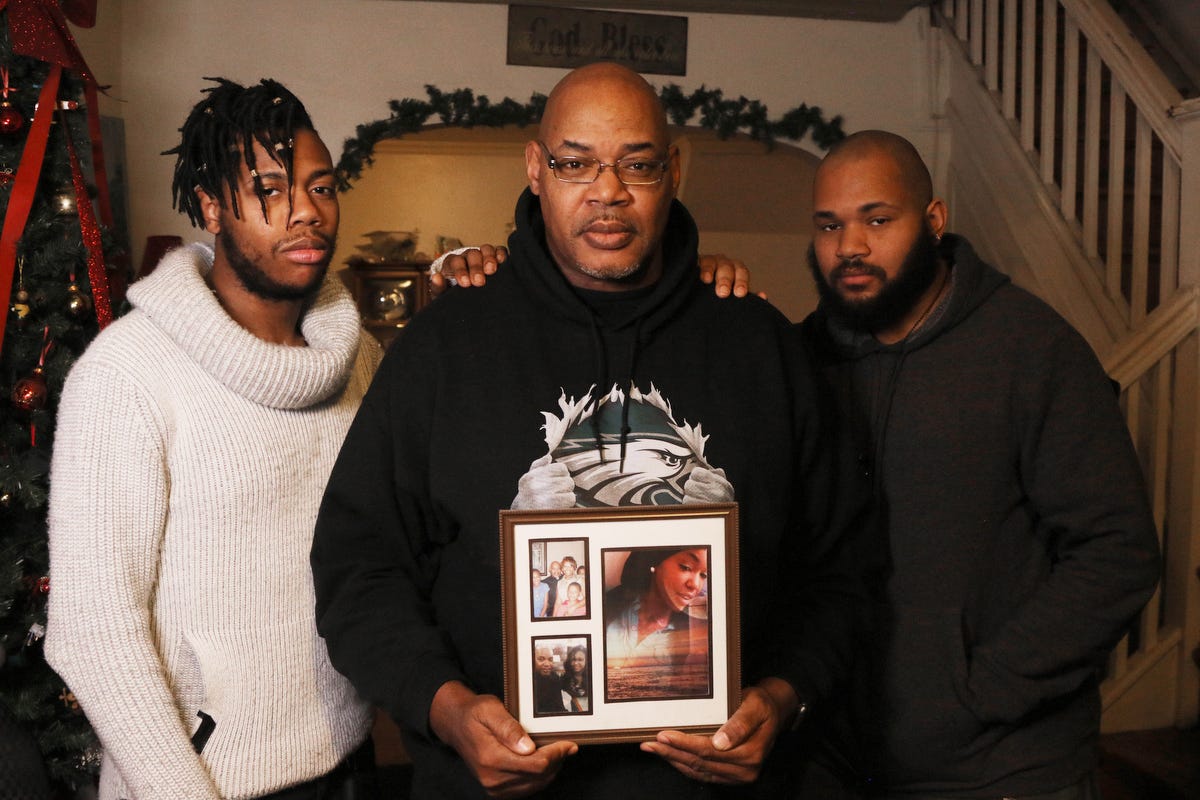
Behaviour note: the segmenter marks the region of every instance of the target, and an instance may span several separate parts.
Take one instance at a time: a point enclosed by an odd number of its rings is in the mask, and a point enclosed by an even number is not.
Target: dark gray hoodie
[[[884,346],[869,335],[850,330],[821,307],[803,323],[803,330],[834,389],[865,468],[873,473],[882,530],[876,553],[883,573],[873,632],[852,693],[852,724],[842,733],[847,756],[870,787],[968,798],[1041,793],[1068,785],[1093,769],[1100,714],[1098,683],[1106,654],[1150,596],[1160,573],[1157,542],[1139,464],[1109,380],[1085,340],[1054,311],[979,259],[964,238],[948,235],[940,248],[952,269],[952,292],[910,341]]]

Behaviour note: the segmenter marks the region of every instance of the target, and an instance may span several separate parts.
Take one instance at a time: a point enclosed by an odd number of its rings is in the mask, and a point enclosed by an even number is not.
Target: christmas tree
[[[108,283],[123,284],[119,247],[97,221],[92,196],[100,202],[100,217],[111,224],[101,157],[92,156],[99,132],[94,82],[72,40],[64,18],[89,27],[94,21],[95,1],[9,0],[0,14],[0,213],[5,221],[0,243],[0,450],[0,743],[0,797],[59,797],[94,779],[99,767],[98,743],[68,688],[46,663],[42,651],[49,591],[47,540],[47,485],[58,396],[71,364],[113,314]]]

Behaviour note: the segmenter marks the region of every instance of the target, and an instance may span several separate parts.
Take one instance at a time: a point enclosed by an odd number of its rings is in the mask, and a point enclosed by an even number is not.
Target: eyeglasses
[[[538,143],[545,153],[549,167],[557,179],[564,182],[578,184],[591,184],[598,178],[603,168],[607,167],[612,169],[623,185],[653,185],[661,182],[670,159],[650,159],[639,157],[633,157],[622,159],[614,163],[607,163],[591,157],[571,156],[556,159],[545,144],[539,141]]]

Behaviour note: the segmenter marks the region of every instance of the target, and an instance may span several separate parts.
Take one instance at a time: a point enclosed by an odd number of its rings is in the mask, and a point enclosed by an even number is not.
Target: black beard
[[[326,261],[321,270],[309,284],[297,287],[279,283],[266,274],[262,269],[245,255],[227,228],[223,226],[217,236],[227,260],[239,282],[250,293],[265,300],[274,301],[285,301],[306,300],[314,295],[323,281],[328,267],[328,258],[333,254],[334,242],[327,240]]]
[[[860,260],[842,260],[826,281],[817,262],[814,245],[810,244],[807,255],[808,263],[822,302],[831,314],[851,329],[871,333],[889,328],[899,323],[914,307],[917,302],[933,283],[937,275],[938,265],[938,243],[927,224],[906,255],[896,276],[889,280],[879,267]],[[848,269],[871,271],[884,281],[876,297],[861,301],[848,301],[832,287],[840,271]]]

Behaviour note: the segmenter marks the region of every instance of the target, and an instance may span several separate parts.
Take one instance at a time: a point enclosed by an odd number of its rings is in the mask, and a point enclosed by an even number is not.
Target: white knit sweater
[[[100,800],[174,800],[254,797],[323,775],[363,741],[369,726],[368,709],[331,665],[315,627],[309,552],[318,505],[340,445],[379,359],[379,347],[361,329],[353,302],[332,274],[301,321],[307,348],[265,343],[239,326],[223,311],[203,280],[213,261],[210,247],[194,245],[175,251],[128,293],[135,309],[101,334],[74,366],[63,391],[53,458],[49,521],[52,572],[46,657],[73,690],[105,746]],[[189,741],[201,710],[217,723],[200,756]]]

